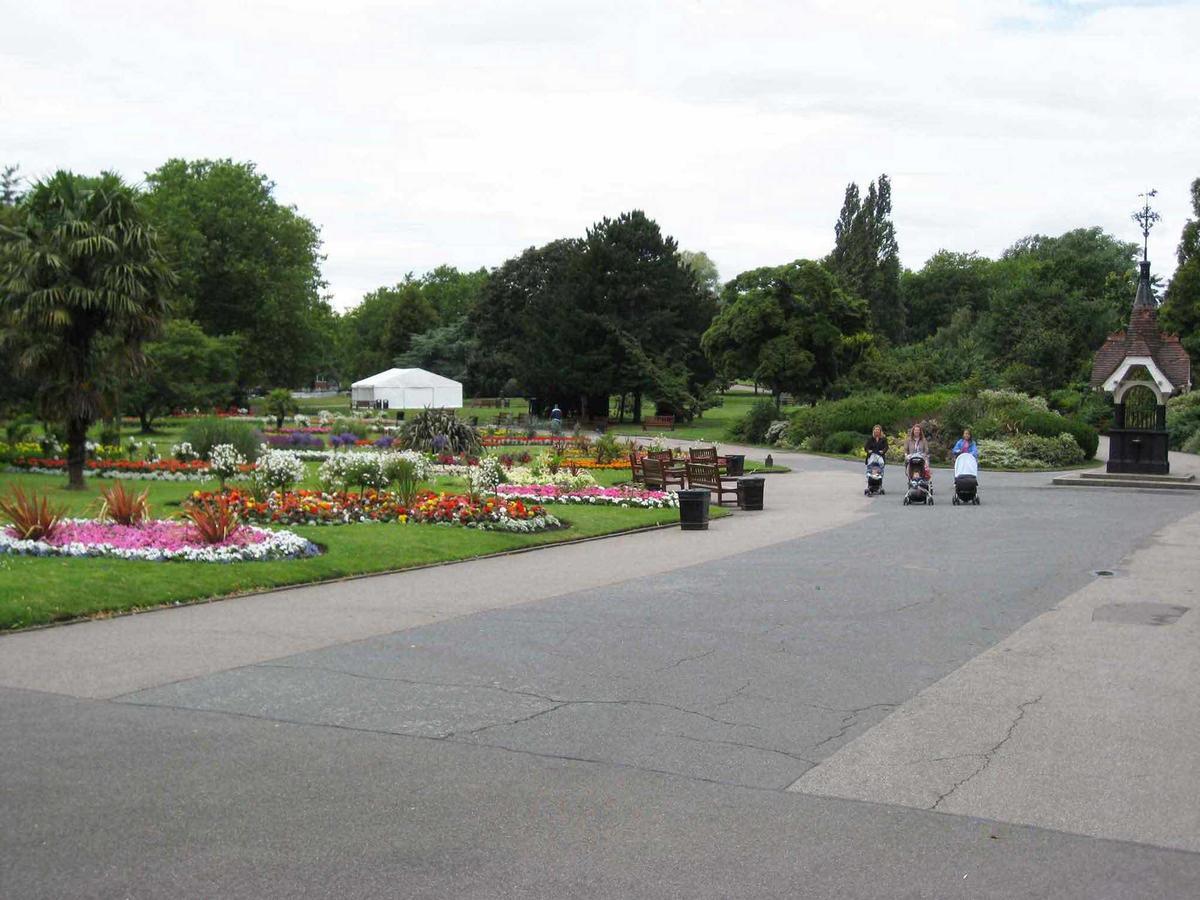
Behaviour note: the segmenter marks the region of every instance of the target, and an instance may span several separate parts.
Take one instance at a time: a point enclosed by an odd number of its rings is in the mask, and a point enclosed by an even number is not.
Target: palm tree
[[[92,179],[61,171],[34,186],[19,205],[16,224],[0,228],[0,349],[14,358],[18,369],[40,385],[38,398],[45,420],[64,423],[68,445],[69,488],[82,489],[88,427],[101,415],[107,391],[141,366],[141,343],[157,333],[167,309],[166,294],[175,278],[159,250],[156,237],[140,205],[136,191],[111,172]]]

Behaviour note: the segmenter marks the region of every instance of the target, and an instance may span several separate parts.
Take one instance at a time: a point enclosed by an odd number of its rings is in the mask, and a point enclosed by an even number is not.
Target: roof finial
[[[1148,262],[1148,236],[1155,223],[1162,217],[1150,207],[1150,200],[1158,194],[1155,188],[1138,195],[1143,200],[1143,207],[1132,214],[1132,219],[1141,226],[1144,239],[1143,256],[1143,262]]]

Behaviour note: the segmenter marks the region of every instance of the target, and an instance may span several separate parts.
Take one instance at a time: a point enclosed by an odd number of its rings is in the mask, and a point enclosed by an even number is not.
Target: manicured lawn
[[[745,415],[757,401],[769,399],[769,395],[737,392],[722,394],[723,405],[704,411],[703,417],[684,424],[677,424],[673,430],[660,432],[666,437],[701,442],[720,444],[730,442],[729,431],[734,423]],[[628,424],[612,426],[613,431],[619,434],[642,436],[652,436],[659,432],[655,430],[643,431],[641,425]],[[778,418],[784,418],[796,407],[784,407]]]
[[[220,564],[172,562],[164,563],[101,559],[28,558],[0,554],[0,629],[12,629],[76,617],[158,606],[268,588],[436,563],[679,521],[676,509],[658,510],[554,506],[548,509],[570,526],[561,530],[527,535],[428,525],[374,524],[298,527],[292,529],[327,549],[320,557],[298,560]],[[14,484],[46,494],[77,516],[92,513],[99,490],[111,482],[89,478],[87,492],[77,493],[63,490],[64,479],[55,475],[0,475],[0,492]],[[156,517],[174,516],[180,502],[198,483],[134,481],[126,484],[139,491],[148,488]],[[444,478],[436,487],[452,487],[459,482]],[[453,589],[453,569],[446,572],[447,589]],[[728,514],[714,509],[714,516]]]

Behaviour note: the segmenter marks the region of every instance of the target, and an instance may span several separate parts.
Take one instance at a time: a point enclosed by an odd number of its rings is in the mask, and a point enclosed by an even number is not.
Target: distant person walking
[[[550,413],[550,428],[552,433],[556,435],[561,433],[562,429],[562,412],[558,404],[555,404]]]

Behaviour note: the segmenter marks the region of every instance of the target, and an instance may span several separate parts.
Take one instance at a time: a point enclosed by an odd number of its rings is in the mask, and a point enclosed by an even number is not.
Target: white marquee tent
[[[351,384],[351,404],[356,408],[366,407],[399,410],[433,408],[461,408],[463,404],[462,387],[461,383],[422,369],[405,369],[393,368]]]

